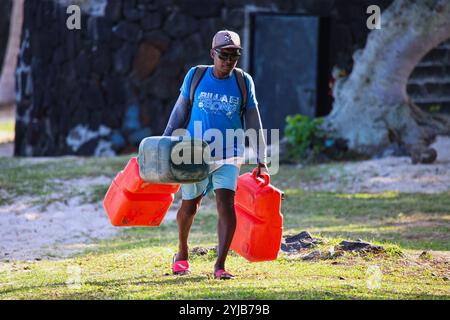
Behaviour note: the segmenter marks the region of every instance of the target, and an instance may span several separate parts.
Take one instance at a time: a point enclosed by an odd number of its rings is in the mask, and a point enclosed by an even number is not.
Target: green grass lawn
[[[0,119],[0,132],[10,133],[14,134],[15,122],[14,120],[7,120],[5,121]]]
[[[4,120],[0,119],[0,143],[9,142],[13,141],[14,140],[15,130],[15,121],[13,120]]]
[[[339,169],[340,163],[320,167],[312,165],[299,169],[294,166],[282,166],[280,174],[272,176],[272,184],[283,187],[287,197],[282,206],[284,221],[284,236],[307,230],[324,241],[319,247],[294,255],[280,254],[276,262],[250,263],[232,251],[227,260],[227,268],[238,277],[230,281],[216,281],[212,276],[215,254],[213,249],[205,255],[190,254],[192,273],[187,276],[173,276],[170,272],[172,255],[177,251],[177,227],[174,221],[166,222],[156,228],[126,228],[114,239],[100,241],[91,249],[72,257],[55,261],[13,261],[0,263],[0,299],[450,299],[449,267],[450,235],[450,194],[407,194],[392,192],[373,194],[349,194],[306,191],[293,187],[298,180],[305,182],[327,179],[329,168]],[[8,191],[8,196],[0,191],[0,202],[11,202],[15,195],[44,195],[58,190],[58,186],[52,185],[54,179],[73,179],[82,176],[94,177],[99,175],[114,176],[117,171],[123,168],[129,156],[112,158],[67,158],[34,163],[24,159],[0,159],[0,188]],[[198,246],[209,248],[216,246],[216,213],[210,196],[194,221],[190,238],[191,249]],[[326,255],[313,261],[304,261],[300,257],[314,249],[326,253],[343,239],[355,240],[360,238],[386,247],[386,253],[368,255],[349,253],[340,256]],[[90,191],[90,201],[101,201],[108,186],[99,186]],[[418,257],[424,249],[430,252]],[[241,173],[252,168],[244,167]]]

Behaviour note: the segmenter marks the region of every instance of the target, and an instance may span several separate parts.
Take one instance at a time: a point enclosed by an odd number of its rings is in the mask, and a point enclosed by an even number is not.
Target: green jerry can
[[[139,172],[142,179],[147,182],[160,184],[173,183],[191,183],[198,182],[204,179],[208,176],[210,169],[210,149],[207,143],[199,139],[194,139],[189,137],[177,136],[152,136],[144,139],[140,143],[138,156]]]

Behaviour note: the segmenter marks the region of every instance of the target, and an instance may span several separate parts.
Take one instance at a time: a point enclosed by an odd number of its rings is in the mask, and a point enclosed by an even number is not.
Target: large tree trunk
[[[23,18],[23,0],[13,0],[13,7],[11,16],[7,50],[3,63],[2,72],[0,78],[0,105],[14,103],[15,99],[15,72],[20,43]]]
[[[325,120],[323,128],[331,136],[346,140],[349,149],[368,155],[378,154],[393,144],[400,146],[413,158],[413,162],[435,161],[436,156],[435,151],[427,147],[438,134],[450,135],[450,119],[442,115],[428,114],[418,108],[408,96],[406,89],[408,79],[414,68],[430,50],[450,37],[450,0],[397,0],[382,13],[382,24],[381,29],[370,32],[365,49],[355,52],[353,70],[349,76],[336,81],[333,91],[335,99],[332,112]]]

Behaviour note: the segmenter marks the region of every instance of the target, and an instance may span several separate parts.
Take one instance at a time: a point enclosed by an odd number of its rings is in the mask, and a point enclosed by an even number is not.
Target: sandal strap
[[[176,273],[180,272],[189,271],[189,264],[188,260],[183,260],[175,261],[176,254],[173,258],[172,271]]]
[[[220,269],[214,272],[214,276],[217,280],[217,278],[221,279],[225,278],[227,279],[234,278],[234,276],[228,272],[223,269]]]

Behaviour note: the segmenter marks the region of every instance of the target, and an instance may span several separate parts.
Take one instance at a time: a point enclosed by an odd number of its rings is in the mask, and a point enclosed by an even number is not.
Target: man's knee
[[[180,210],[181,210],[187,214],[190,215],[195,215],[198,211],[199,210],[202,198],[202,196],[197,197],[197,198],[189,200],[182,200],[182,202]]]
[[[217,189],[216,192],[216,199],[217,209],[220,211],[225,211],[234,210],[234,202],[235,192],[231,190],[227,189]]]

